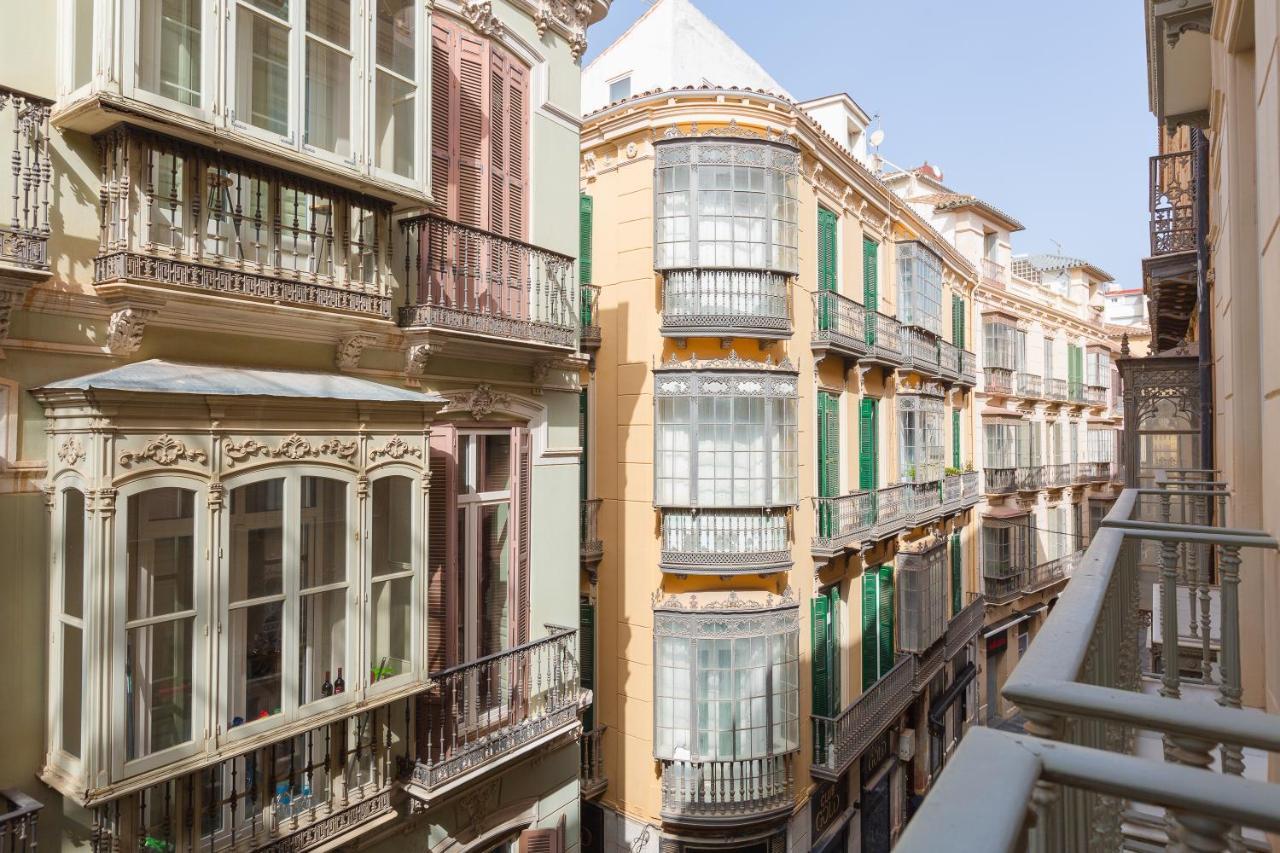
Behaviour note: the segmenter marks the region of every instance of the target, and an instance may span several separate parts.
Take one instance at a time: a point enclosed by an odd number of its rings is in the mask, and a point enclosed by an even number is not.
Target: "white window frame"
[[[377,26],[374,2],[366,3],[365,42],[366,61],[362,64],[357,60],[363,106],[359,114],[363,121],[362,125],[353,124],[353,137],[359,133],[358,127],[364,127],[361,150],[352,154],[361,162],[367,163],[369,173],[383,180],[410,188],[424,190],[430,186],[430,138],[429,133],[430,111],[426,106],[431,97],[430,86],[429,56],[431,51],[430,19],[426,11],[428,4],[420,2],[410,3],[414,12],[416,93],[415,104],[413,155],[413,177],[406,177],[388,169],[377,166],[375,148],[378,66],[376,50]],[[527,145],[532,150],[532,142],[528,139]],[[353,84],[353,100],[357,87]]]
[[[358,537],[359,510],[355,475],[344,470],[317,465],[291,465],[287,467],[271,467],[225,479],[226,502],[220,525],[222,546],[218,576],[219,689],[216,702],[216,730],[222,733],[228,742],[236,742],[354,702],[363,694],[367,675],[359,662],[362,654],[359,604],[364,588],[360,581]],[[229,601],[231,549],[231,494],[236,488],[274,479],[283,479],[283,597],[281,713],[257,720],[246,720],[239,726],[228,728],[232,680],[231,642]],[[361,668],[353,670],[348,662],[345,692],[314,700],[304,706],[298,704],[298,674],[295,655],[300,643],[298,609],[301,596],[300,575],[301,484],[304,477],[316,477],[337,480],[347,485],[347,567],[346,658]]]
[[[410,667],[408,671],[368,684],[367,695],[374,696],[393,690],[425,675],[421,670],[426,659],[424,624],[426,608],[423,579],[425,544],[422,537],[432,535],[428,529],[422,490],[420,486],[421,472],[405,465],[390,465],[369,476],[369,495],[363,521],[363,577],[360,586],[363,593],[363,603],[358,609],[361,619],[358,632],[363,657],[371,657],[373,647],[373,585],[411,576],[411,610]],[[392,477],[407,477],[411,486],[411,570],[397,574],[374,577],[372,553],[373,543],[373,486],[377,481]],[[443,488],[445,484],[436,484],[436,488]],[[443,531],[437,531],[436,535],[445,535]]]
[[[202,568],[207,567],[208,531],[208,484],[204,479],[177,474],[146,476],[120,488],[117,494],[114,523],[113,564],[127,573],[128,521],[129,498],[150,490],[174,488],[193,491],[193,596],[195,611],[192,638],[192,735],[190,741],[129,761],[125,758],[127,712],[123,695],[113,695],[106,701],[114,717],[110,725],[112,778],[129,777],[203,751],[209,710],[208,703],[209,690],[200,688],[211,684],[207,667],[209,619],[208,583],[201,583]],[[123,691],[126,658],[127,580],[116,583],[111,600],[111,666],[113,691]]]
[[[305,3],[291,2],[288,22],[278,18],[253,4],[251,0],[228,0],[224,34],[226,46],[225,61],[227,113],[233,129],[248,136],[291,149],[301,150],[301,111],[303,67],[301,41],[301,32],[305,25]],[[238,109],[241,101],[241,86],[250,84],[251,77],[242,74],[238,59],[240,18],[242,14],[263,17],[276,24],[284,24],[289,27],[288,44],[288,75],[286,121],[286,135],[254,125],[248,117],[242,117]]]
[[[62,709],[62,673],[64,668],[63,625],[68,621],[62,614],[65,584],[65,569],[64,534],[66,515],[64,491],[78,490],[86,501],[83,533],[84,585],[82,592],[82,615],[78,621],[81,632],[81,654],[82,682],[87,684],[89,666],[92,658],[88,644],[90,617],[92,611],[90,586],[91,516],[88,510],[90,490],[79,475],[58,477],[54,485],[55,499],[51,522],[52,579],[49,604],[50,624],[50,667],[47,688],[50,711],[47,728],[49,761],[74,778],[79,778],[84,766],[84,753],[90,742],[86,709],[87,692],[82,688],[80,723],[80,757],[75,757],[62,748],[62,714],[53,714],[52,709]]]
[[[144,89],[140,84],[140,68],[142,27],[141,22],[143,0],[124,0],[125,5],[121,10],[122,20],[130,22],[124,27],[130,36],[122,39],[122,59],[124,67],[122,86],[124,96],[199,120],[213,121],[212,105],[218,77],[217,35],[218,17],[216,4],[204,1],[200,2],[201,14],[201,103],[198,108]]]

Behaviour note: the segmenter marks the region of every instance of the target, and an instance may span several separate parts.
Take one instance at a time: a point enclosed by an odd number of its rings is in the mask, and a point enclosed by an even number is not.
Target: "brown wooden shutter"
[[[485,146],[488,128],[485,82],[487,67],[487,41],[466,30],[459,29],[457,33],[458,41],[458,94],[457,203],[454,219],[463,224],[479,227],[486,227],[486,216],[484,194]]]
[[[527,643],[530,638],[530,576],[531,524],[532,436],[530,430],[524,427],[516,429],[518,450],[517,503],[516,569],[517,573],[516,608],[517,644]]]
[[[490,47],[489,231],[524,241],[526,235],[525,201],[528,69],[500,48]]]
[[[432,27],[431,124],[432,194],[438,204],[446,205],[447,215],[453,215],[450,200],[450,186],[456,182],[453,155],[457,110],[457,87],[453,82],[454,78],[452,57],[455,53],[456,31],[436,16],[433,16]]]
[[[519,841],[519,853],[564,853],[566,846],[566,823],[565,818],[562,814],[556,827],[547,829],[533,829],[521,831]]]
[[[430,489],[428,497],[427,622],[427,668],[429,673],[447,668],[449,656],[447,648],[448,626],[447,579],[450,573],[449,540],[453,526],[448,497],[447,458],[444,453],[433,450],[430,455]]]

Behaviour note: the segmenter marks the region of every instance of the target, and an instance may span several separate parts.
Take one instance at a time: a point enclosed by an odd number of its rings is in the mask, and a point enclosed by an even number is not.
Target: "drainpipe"
[[[1197,258],[1197,298],[1199,359],[1200,413],[1201,430],[1200,441],[1200,468],[1214,469],[1212,342],[1211,307],[1209,292],[1208,271],[1210,262],[1208,240],[1209,221],[1208,212],[1209,197],[1208,188],[1208,141],[1200,128],[1191,128],[1191,135],[1194,170],[1194,210]]]

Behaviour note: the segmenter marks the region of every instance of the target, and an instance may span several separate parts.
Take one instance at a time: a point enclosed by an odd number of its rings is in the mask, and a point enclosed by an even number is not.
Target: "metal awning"
[[[928,716],[928,724],[931,732],[939,732],[945,729],[943,716],[960,696],[962,692],[976,676],[977,672],[975,664],[970,660],[956,673],[953,681],[939,697],[936,701],[932,702]]]
[[[1005,631],[1014,625],[1018,624],[1047,609],[1047,605],[1042,603],[1035,606],[1025,611],[1016,612],[985,629],[983,635],[984,639]]]
[[[102,390],[144,393],[319,399],[395,403],[443,404],[448,402],[438,394],[416,391],[352,376],[332,373],[183,363],[157,359],[151,359],[76,378],[52,382],[35,391],[83,390]]]

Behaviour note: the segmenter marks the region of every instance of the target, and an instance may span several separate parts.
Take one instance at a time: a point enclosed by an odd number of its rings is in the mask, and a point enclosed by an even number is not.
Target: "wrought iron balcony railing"
[[[1044,485],[1049,488],[1062,488],[1068,486],[1077,481],[1075,477],[1076,464],[1070,463],[1059,463],[1044,466]]]
[[[1051,378],[1044,379],[1044,399],[1051,401],[1059,402],[1068,400],[1068,392],[1066,380]]]
[[[1082,404],[1086,402],[1085,389],[1083,383],[1078,380],[1068,380],[1067,385],[1067,398],[1071,403]]]
[[[1149,160],[1149,196],[1151,256],[1155,256],[1194,251],[1196,247],[1194,207],[1195,203],[1195,159],[1191,150],[1152,156]]]
[[[544,638],[431,674],[432,689],[422,698],[428,709],[418,733],[417,760],[407,786],[410,793],[424,794],[479,767],[575,723],[582,695],[575,652],[577,631],[557,628]]]
[[[12,172],[11,209],[0,209],[0,263],[14,270],[41,274],[48,273],[47,242],[50,232],[49,214],[51,185],[53,173],[48,146],[51,102],[0,85],[0,126],[11,141],[7,159]]]
[[[1041,377],[1030,373],[1018,372],[1015,378],[1015,391],[1018,396],[1028,399],[1040,399],[1043,395],[1043,386]]]
[[[102,156],[99,251],[94,263],[94,280],[99,290],[131,286],[333,311],[384,318],[391,318],[390,204],[208,148],[128,126],[119,126],[96,137]]]
[[[912,701],[917,662],[915,655],[901,655],[889,671],[835,717],[811,715],[814,746],[810,774],[815,778],[830,781],[836,781],[870,745],[879,736],[896,720]]]
[[[1105,407],[1108,401],[1109,389],[1107,386],[1095,385],[1086,385],[1084,389],[1084,394],[1085,400],[1090,406],[1097,407]]]
[[[589,800],[599,796],[607,787],[608,781],[605,773],[603,747],[605,726],[597,726],[596,728],[583,732],[580,742],[580,788],[581,798]]]
[[[662,513],[662,548],[659,566],[667,571],[689,574],[734,574],[784,570],[792,566],[788,514],[783,510],[719,509],[664,509]],[[832,524],[829,516],[825,523]]]
[[[1067,579],[1078,564],[1084,552],[1079,551],[1041,563],[1027,570],[1024,574],[1025,578],[1023,592],[1028,593],[1037,591],[1057,582]]]
[[[1021,569],[1014,569],[1006,574],[1003,570],[999,575],[984,575],[982,580],[983,588],[983,596],[988,603],[995,604],[1003,604],[1018,598],[1023,594],[1026,583],[1026,571]]]
[[[873,336],[868,331],[865,307],[846,296],[832,291],[820,290],[812,294],[815,319],[815,329],[812,340],[814,349],[831,349],[848,356],[860,356],[869,352],[874,346]]]
[[[1016,468],[993,468],[989,467],[984,470],[985,492],[992,495],[1009,494],[1016,491],[1015,482]]]
[[[962,504],[967,507],[974,505],[981,500],[979,472],[975,471],[965,471],[961,473]]]
[[[963,504],[963,485],[962,474],[948,474],[943,478],[941,486],[941,502],[944,510],[954,510],[960,508]]]
[[[983,282],[998,289],[1005,289],[1007,285],[1006,267],[988,258],[983,258],[981,262],[981,271]]]
[[[942,513],[942,478],[921,482],[915,482],[908,484],[908,504],[910,508],[910,516],[915,526],[925,524],[935,519]]]
[[[904,359],[904,344],[902,336],[902,327],[896,319],[877,312],[868,312],[865,317],[866,338],[869,346],[868,357],[885,364],[896,365],[902,364]]]
[[[937,341],[938,353],[937,359],[940,378],[947,380],[956,380],[960,377],[961,361],[961,350],[951,343],[940,339]]]
[[[576,630],[556,629],[545,638],[431,675],[431,685],[368,700],[365,706],[305,730],[221,753],[212,760],[93,804],[94,831],[106,849],[228,853],[261,849],[296,850],[342,845],[396,812],[397,787],[420,799],[443,786],[490,769],[525,748],[568,731],[577,723],[581,696],[575,656]]]
[[[43,807],[42,803],[15,789],[0,789],[0,853],[34,853],[37,847],[37,821],[39,812]]]
[[[958,382],[962,385],[973,387],[976,383],[977,370],[976,367],[976,355],[972,352],[965,350],[960,350],[960,364]]]
[[[929,376],[939,376],[939,350],[937,338],[931,333],[917,326],[906,325],[901,327],[903,343],[903,365]]]
[[[601,330],[599,325],[598,304],[600,289],[598,285],[586,284],[580,284],[579,308],[580,324],[579,330],[580,336],[580,345],[583,350],[592,351],[598,349],[601,343]]]
[[[1243,549],[1276,550],[1277,542],[1265,533],[1200,524],[1204,519],[1220,524],[1227,515],[1227,493],[1210,479],[1173,485],[1173,480],[1157,476],[1157,489],[1125,489],[1095,535],[1061,597],[1006,684],[1004,695],[1026,715],[1027,736],[980,730],[969,733],[896,848],[910,852],[939,849],[967,851],[1126,849],[1131,827],[1142,826],[1149,847],[1187,843],[1201,850],[1248,849],[1267,832],[1280,832],[1280,787],[1245,779],[1245,749],[1280,753],[1280,718],[1241,706],[1240,566]],[[1013,766],[1020,781],[974,809],[971,787],[974,772],[989,773],[994,762],[1005,779]]]
[[[568,256],[504,236],[428,214],[401,221],[401,235],[404,241],[406,291],[415,302],[400,309],[399,325],[415,329],[429,329],[505,342],[561,349],[576,349],[581,321],[573,278],[574,260]]]
[[[952,659],[961,649],[974,639],[983,628],[985,619],[985,600],[981,594],[970,593],[968,604],[950,620],[946,628],[945,639],[944,657],[948,660]]]
[[[1011,395],[1014,390],[1014,373],[1012,369],[996,367],[986,367],[984,371],[984,391],[988,394]]]
[[[698,270],[669,270],[663,274],[662,334],[673,337],[690,337],[699,336],[720,337],[733,336],[772,339],[790,337],[791,323],[787,295],[787,275],[775,272],[739,270],[702,269]]]
[[[664,761],[661,783],[661,815],[664,820],[686,824],[730,824],[750,820],[761,820],[790,811],[794,805],[793,753],[733,761]]]
[[[1017,491],[1034,491],[1044,488],[1044,467],[1040,465],[1030,465],[1028,466],[1020,466],[1015,469],[1015,486]]]
[[[976,504],[979,500],[977,471],[958,474],[918,483],[900,483],[874,490],[863,490],[835,497],[814,497],[814,504],[817,528],[811,547],[814,557],[830,557],[839,554],[846,548],[885,538],[910,527],[923,525]]]
[[[601,559],[603,551],[603,544],[599,532],[599,514],[602,503],[601,498],[582,500],[580,508],[580,556],[582,561],[589,564],[596,563]]]

